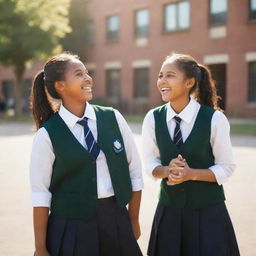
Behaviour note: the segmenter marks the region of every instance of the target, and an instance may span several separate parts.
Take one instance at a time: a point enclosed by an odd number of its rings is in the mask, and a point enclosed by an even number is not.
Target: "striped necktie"
[[[76,123],[78,123],[84,127],[84,131],[85,141],[87,146],[87,150],[96,160],[100,152],[100,149],[97,143],[94,138],[92,133],[88,125],[88,117],[87,119],[86,117],[81,120]]]
[[[174,136],[173,140],[174,142],[178,147],[182,145],[183,144],[182,135],[180,127],[180,123],[182,119],[180,117],[176,116],[174,117],[176,124],[176,126],[174,132]]]

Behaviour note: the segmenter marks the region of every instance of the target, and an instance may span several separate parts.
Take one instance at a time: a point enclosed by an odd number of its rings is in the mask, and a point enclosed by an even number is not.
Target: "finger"
[[[183,161],[183,158],[181,154],[179,154],[178,157],[179,160],[182,161]]]
[[[171,173],[174,172],[172,173],[179,172],[177,173],[182,172],[184,171],[184,168],[182,167],[171,167],[170,170]]]

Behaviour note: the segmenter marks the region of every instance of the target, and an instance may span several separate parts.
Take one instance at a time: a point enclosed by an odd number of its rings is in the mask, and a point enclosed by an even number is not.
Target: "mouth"
[[[92,88],[89,86],[82,86],[81,89],[87,91],[88,92],[92,92]]]
[[[164,93],[171,91],[171,88],[167,87],[163,87],[162,89],[161,87],[161,92]]]

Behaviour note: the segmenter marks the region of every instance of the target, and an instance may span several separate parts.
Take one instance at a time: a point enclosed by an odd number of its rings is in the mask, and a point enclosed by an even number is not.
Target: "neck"
[[[83,117],[85,110],[86,106],[86,102],[71,102],[63,101],[63,106],[69,111],[76,116],[81,118],[82,117]]]
[[[170,103],[170,104],[172,108],[176,113],[180,113],[188,104],[190,100],[190,98],[188,97],[184,98],[180,98],[175,101],[175,100],[171,102]]]

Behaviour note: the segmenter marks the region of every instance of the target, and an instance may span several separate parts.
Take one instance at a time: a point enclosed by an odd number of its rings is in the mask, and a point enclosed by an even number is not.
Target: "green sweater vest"
[[[73,135],[62,119],[57,113],[44,123],[43,126],[47,131],[52,142],[55,158],[51,180],[50,189],[49,189],[52,194],[51,212],[54,216],[78,219],[87,219],[95,216],[97,209],[97,189],[96,162],[93,158],[77,140]],[[123,140],[113,109],[93,105],[96,114],[98,135],[97,142],[106,157],[108,166],[115,195],[117,201],[120,206],[124,206],[130,201],[132,190],[129,168],[125,151]],[[124,150],[118,153],[116,153],[113,147],[113,142],[118,139],[123,146]]]
[[[211,121],[214,110],[209,107],[201,105],[200,109],[193,128],[190,134],[184,143],[180,146],[179,150],[170,137],[166,121],[166,116],[167,104],[157,108],[154,110],[155,126],[155,132],[157,144],[160,152],[160,159],[163,166],[167,166],[172,159],[177,157],[179,153],[184,157],[191,168],[200,169],[207,169],[214,164],[214,158],[210,142],[211,128]],[[201,208],[219,202],[224,201],[225,199],[223,187],[218,185],[216,182],[189,181],[173,186],[169,186],[166,184],[167,178],[162,179],[160,191],[159,201],[166,205],[175,208]]]

